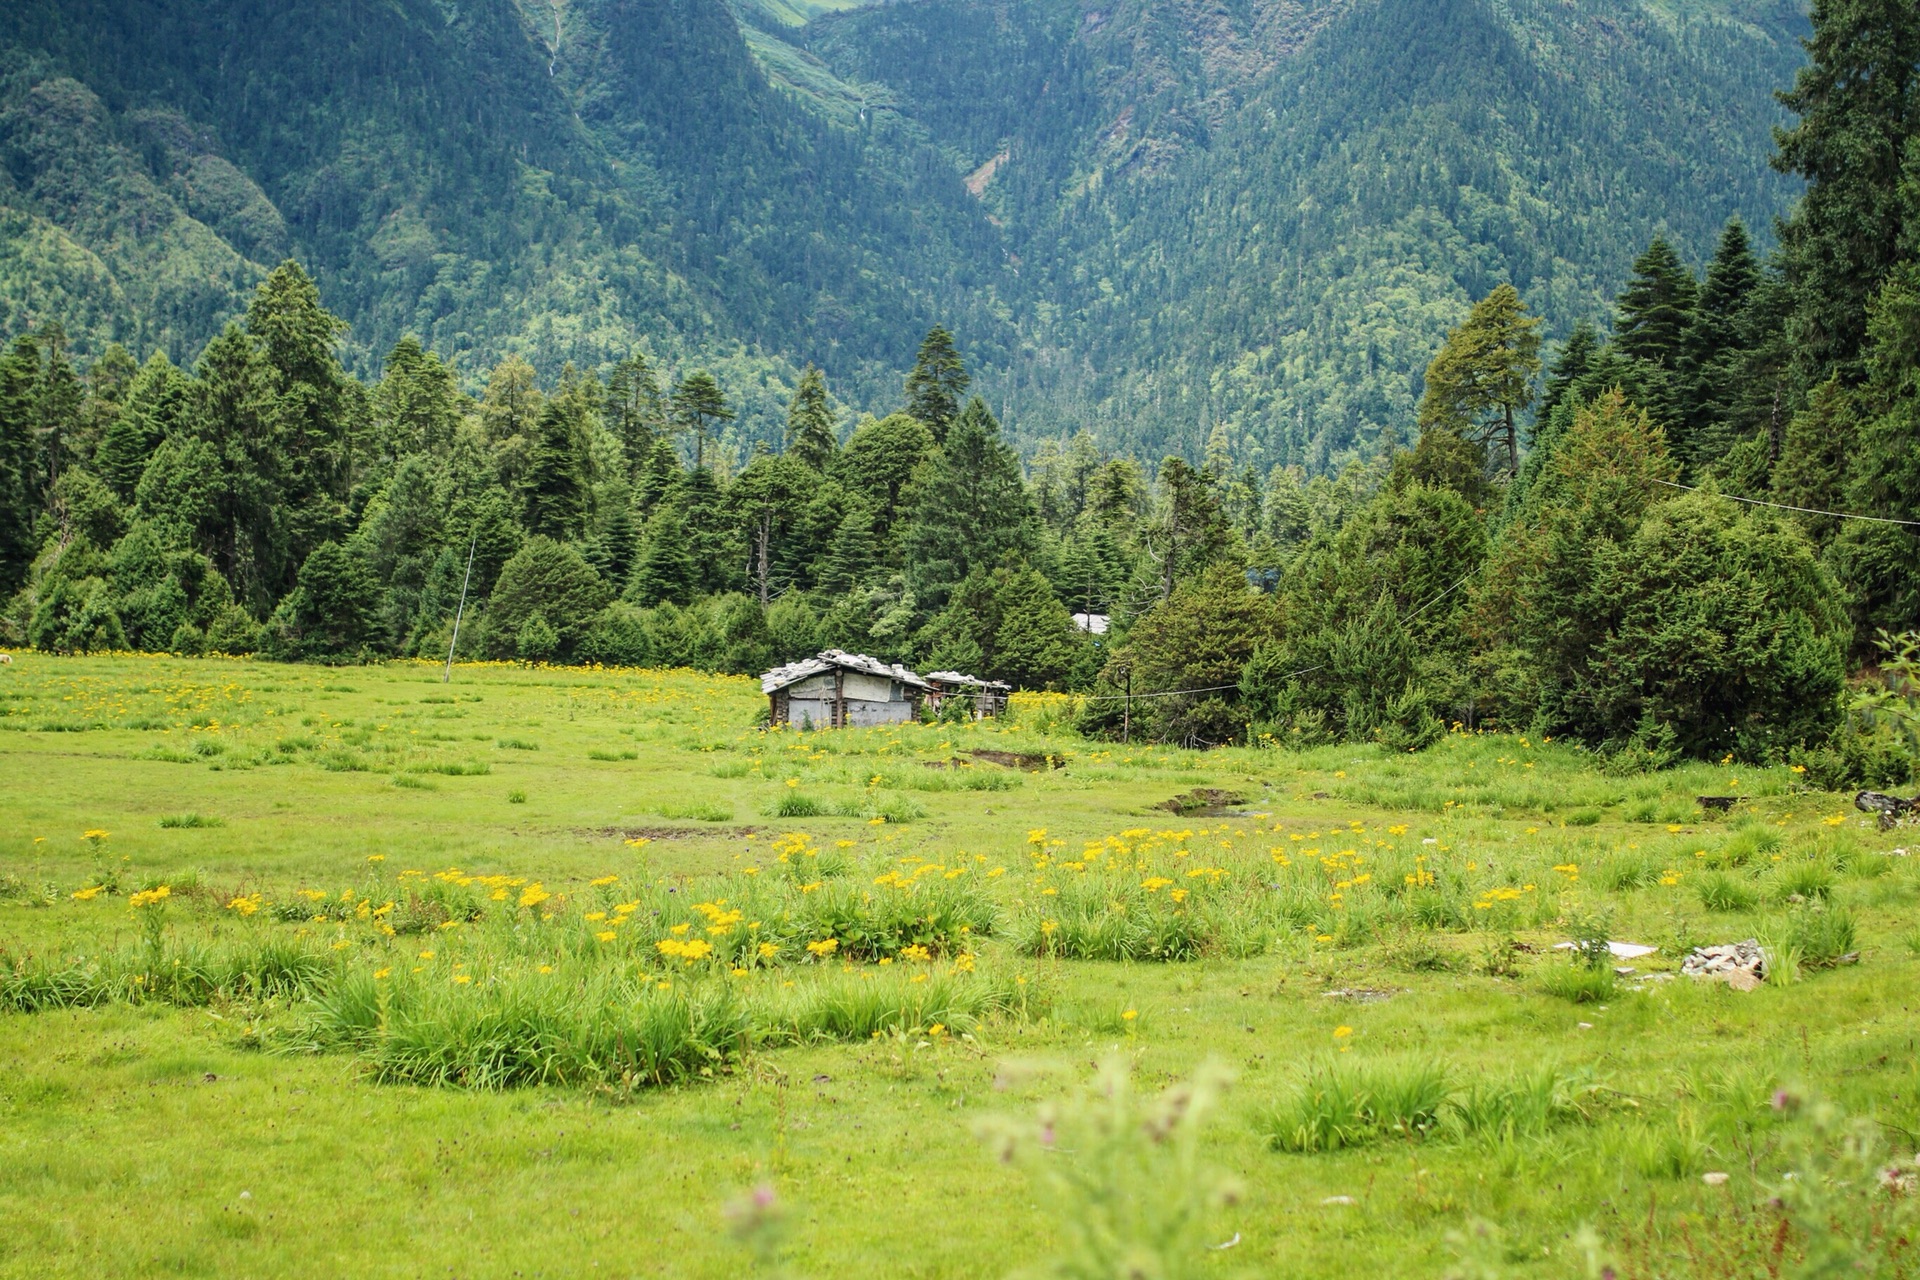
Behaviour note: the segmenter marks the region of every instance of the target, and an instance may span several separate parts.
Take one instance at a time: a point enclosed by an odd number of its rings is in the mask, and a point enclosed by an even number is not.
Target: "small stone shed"
[[[931,673],[926,678],[932,688],[926,697],[936,711],[950,698],[971,698],[973,702],[973,719],[999,717],[1006,712],[1012,686],[1003,682],[987,680],[957,672],[948,671]]]
[[[925,679],[897,664],[889,664],[868,656],[830,649],[811,658],[774,669],[761,676],[762,690],[770,698],[770,723],[812,728],[860,727],[913,721],[931,687]]]

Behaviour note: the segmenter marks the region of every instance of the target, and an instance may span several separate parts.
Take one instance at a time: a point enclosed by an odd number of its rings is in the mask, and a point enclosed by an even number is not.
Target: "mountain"
[[[511,351],[553,376],[564,361],[600,366],[640,344],[671,368],[708,364],[744,409],[730,444],[773,438],[800,365],[820,363],[845,404],[888,410],[920,335],[938,319],[957,331],[982,388],[1025,443],[1087,428],[1112,449],[1332,468],[1406,437],[1424,363],[1472,299],[1510,278],[1557,333],[1601,312],[1635,252],[1658,230],[1698,260],[1735,213],[1763,232],[1794,190],[1765,166],[1806,21],[1795,4],[1765,0],[917,0],[861,8],[792,0],[506,0],[15,0],[0,13],[0,326],[62,320],[84,353],[113,340],[190,359],[280,256],[297,254],[350,325],[349,362],[367,372],[408,331],[451,356],[470,383]]]
[[[1737,214],[1764,233],[1795,190],[1766,167],[1780,111],[1771,96],[1801,62],[1805,15],[1790,3],[1622,3],[1612,0],[1100,0],[1070,4],[917,0],[825,17],[805,29],[806,45],[844,77],[888,84],[895,109],[923,126],[1003,223],[1023,281],[1022,347],[999,390],[1009,419],[1029,438],[1088,423],[1113,448],[1200,456],[1213,442],[1237,457],[1326,468],[1407,435],[1426,360],[1471,301],[1510,279],[1561,334],[1580,319],[1600,317],[1635,253],[1659,230],[1703,261],[1722,223]]]
[[[783,406],[798,364],[817,359],[854,390],[879,369],[889,390],[923,329],[945,316],[991,339],[994,281],[973,266],[997,260],[989,227],[956,177],[911,146],[864,140],[770,86],[719,0],[581,0],[551,9],[504,0],[331,0],[295,6],[248,0],[23,0],[0,15],[0,322],[60,318],[85,351],[113,339],[191,359],[282,254],[297,253],[350,324],[349,355],[364,368],[409,331],[455,358],[470,379],[513,350],[552,374],[564,360],[601,365],[642,342],[669,364],[697,355],[763,420]]]

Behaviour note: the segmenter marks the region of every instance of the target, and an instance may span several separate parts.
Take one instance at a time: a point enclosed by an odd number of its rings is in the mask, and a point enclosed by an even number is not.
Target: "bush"
[[[530,539],[503,565],[487,606],[493,657],[506,658],[518,657],[523,630],[538,617],[555,639],[549,655],[564,660],[572,658],[582,635],[610,601],[612,593],[577,548],[541,535]]]

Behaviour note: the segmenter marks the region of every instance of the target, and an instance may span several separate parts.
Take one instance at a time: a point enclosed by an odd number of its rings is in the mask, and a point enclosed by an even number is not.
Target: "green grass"
[[[1202,1136],[1199,1158],[1239,1183],[1209,1273],[1449,1275],[1476,1220],[1500,1224],[1490,1275],[1578,1275],[1567,1241],[1588,1226],[1623,1273],[1699,1277],[1765,1271],[1777,1174],[1804,1161],[1793,1124],[1767,1101],[1782,1087],[1828,1098],[1894,1132],[1920,1130],[1906,992],[1920,976],[1920,871],[1839,797],[1805,792],[1788,770],[1740,766],[1741,811],[1708,820],[1691,797],[1732,791],[1719,764],[1616,779],[1578,749],[1497,735],[1454,735],[1414,757],[1367,747],[1206,753],[1075,739],[1057,702],[1023,698],[1011,723],[760,734],[757,685],[699,674],[472,666],[394,664],[340,672],[225,661],[27,655],[0,671],[0,807],[0,1276],[548,1274],[762,1274],[722,1227],[721,1205],[765,1181],[788,1207],[781,1264],[792,1274],[1002,1275],[1040,1263],[1063,1237],[1062,1208],[978,1137],[991,1118],[1048,1107],[1115,1050],[1154,1088],[1214,1060],[1239,1077]],[[1689,944],[1759,938],[1780,974],[1756,992],[1670,979]],[[1660,946],[1624,979],[1553,952],[1578,920],[1602,918],[1616,937]],[[1151,807],[1201,786],[1247,795],[1247,816],[1179,818]],[[950,767],[976,748],[1064,758],[1055,771]]]

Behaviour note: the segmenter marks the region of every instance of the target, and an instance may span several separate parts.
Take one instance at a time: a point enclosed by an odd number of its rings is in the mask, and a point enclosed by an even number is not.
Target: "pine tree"
[[[1733,420],[1744,367],[1749,363],[1755,342],[1751,311],[1763,277],[1743,223],[1737,217],[1725,226],[1702,285],[1688,337],[1683,397],[1689,454],[1686,460],[1695,470],[1712,464],[1728,450],[1738,430]]]
[[[971,381],[952,336],[945,328],[937,325],[923,339],[913,368],[905,381],[906,405],[905,412],[925,425],[937,443],[944,445],[949,428],[960,411],[961,399]]]
[[[781,572],[793,562],[788,548],[805,516],[805,506],[820,478],[791,454],[777,455],[759,452],[727,488],[725,497],[733,519],[746,536],[747,578],[763,607],[786,585]]]
[[[1633,264],[1631,280],[1616,299],[1615,343],[1624,355],[1664,370],[1676,370],[1683,364],[1699,285],[1666,238],[1657,235]]]
[[[1551,418],[1556,407],[1571,394],[1575,395],[1592,367],[1603,344],[1597,330],[1590,321],[1580,320],[1562,347],[1545,382],[1535,410],[1534,425],[1528,439],[1530,447],[1542,428]]]
[[[608,379],[606,415],[608,428],[620,442],[628,464],[630,477],[637,478],[650,457],[655,442],[666,430],[666,405],[657,379],[644,354],[636,351],[615,365]]]
[[[826,555],[817,571],[817,587],[829,597],[841,596],[858,589],[878,560],[873,530],[873,512],[858,498],[848,505],[846,512],[835,529]]]
[[[636,482],[635,501],[642,515],[649,515],[667,498],[684,474],[677,455],[670,441],[662,436],[655,438],[640,469]]]
[[[43,360],[35,400],[36,431],[44,491],[51,494],[66,466],[78,462],[85,392],[69,356],[66,334],[57,321],[44,325],[37,337]]]
[[[19,335],[0,358],[0,597],[9,597],[25,580],[34,555],[33,528],[41,506],[35,425],[41,359],[38,346],[30,336]]]
[[[557,395],[543,405],[535,423],[528,467],[522,485],[525,526],[531,533],[564,541],[583,535],[590,517],[587,403],[576,393]]]
[[[1517,291],[1509,284],[1502,284],[1472,308],[1465,322],[1450,332],[1443,347],[1428,368],[1418,419],[1422,431],[1438,426],[1500,449],[1509,475],[1518,471],[1519,461],[1517,415],[1533,401],[1532,379],[1540,371],[1538,319],[1529,316]]]
[[[1026,689],[1059,689],[1074,667],[1083,638],[1047,580],[1031,566],[1023,563],[1005,573],[995,592],[999,623],[993,635],[992,676]]]
[[[294,574],[314,545],[343,531],[346,498],[352,478],[354,438],[370,426],[363,388],[344,372],[335,349],[347,326],[323,307],[317,287],[297,262],[289,260],[274,270],[256,290],[247,310],[246,331],[256,345],[268,395],[261,408],[272,435],[270,449],[275,521],[285,545],[263,569],[276,592],[291,585]]]
[[[533,367],[519,356],[508,356],[491,371],[481,405],[481,417],[488,441],[496,446],[515,438],[524,439],[530,435],[542,401]]]
[[[443,455],[450,449],[462,415],[461,396],[451,368],[435,353],[422,347],[418,339],[409,334],[400,339],[387,356],[383,375],[373,397],[384,454],[395,458],[411,453]]]
[[[817,472],[826,472],[838,448],[837,434],[824,376],[811,363],[806,369],[789,405],[786,434],[786,451],[788,456]]]
[[[903,537],[909,583],[924,608],[938,609],[951,590],[974,566],[995,564],[1008,551],[1026,555],[1037,545],[1038,523],[1014,452],[1000,439],[999,424],[976,396],[953,422],[945,446],[928,460],[911,523]]]
[[[1231,542],[1230,533],[1211,485],[1183,459],[1171,456],[1163,461],[1158,479],[1159,499],[1155,512],[1143,532],[1148,554],[1157,566],[1161,601],[1170,598],[1178,582],[1202,571],[1218,560]]]
[[[884,546],[893,543],[899,525],[904,524],[913,499],[912,486],[923,464],[938,448],[928,427],[912,415],[897,413],[882,419],[866,418],[854,432],[835,460],[831,474],[848,490],[862,496],[874,514],[874,530]]]
[[[697,572],[689,552],[686,527],[678,512],[670,505],[657,513],[649,523],[643,550],[625,596],[634,603],[649,607],[664,603],[685,604],[693,597]]]
[[[1920,118],[1920,26],[1910,0],[1817,0],[1812,7],[1813,34],[1807,45],[1810,59],[1781,101],[1799,120],[1776,134],[1775,168],[1804,178],[1808,187],[1782,229],[1782,253],[1795,304],[1791,334],[1801,386],[1813,386],[1835,371],[1850,385],[1865,378],[1861,355],[1866,336],[1866,304],[1901,255],[1912,251],[1910,217],[1902,195],[1903,172]]]
[[[695,469],[704,469],[704,444],[713,423],[732,420],[735,416],[717,382],[707,370],[695,370],[676,386],[671,397],[674,413],[682,429],[692,432],[696,443]]]

